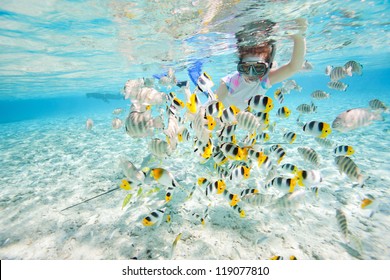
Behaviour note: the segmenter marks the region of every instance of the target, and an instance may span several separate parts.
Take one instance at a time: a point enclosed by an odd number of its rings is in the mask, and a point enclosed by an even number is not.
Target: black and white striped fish
[[[311,97],[318,100],[326,99],[330,97],[330,94],[325,92],[326,91],[319,90],[315,90],[315,91],[311,93]]]
[[[353,160],[350,157],[346,156],[338,156],[336,157],[335,158],[335,162],[340,172],[345,174],[352,180],[359,183],[359,184],[363,184],[364,180],[364,178],[360,170]]]
[[[339,81],[339,80],[345,78],[348,74],[348,76],[352,76],[352,68],[351,66],[347,68],[339,66],[335,67],[332,67],[327,69],[331,69],[329,73],[330,78],[332,82]]]
[[[281,197],[276,200],[276,202],[271,205],[272,208],[279,209],[293,209],[297,207],[302,204],[303,200],[305,199],[306,193],[304,190],[297,190],[292,193],[288,193]]]
[[[351,67],[352,72],[358,74],[358,75],[362,75],[363,65],[362,65],[359,63],[355,61],[347,61],[349,62],[345,63],[344,68],[346,69],[350,67]]]
[[[331,148],[335,146],[335,142],[327,138],[319,138],[317,137],[313,139],[321,146],[325,148]]]
[[[257,134],[255,138],[253,139],[256,139],[256,142],[261,142],[265,143],[269,141],[270,139],[270,135],[268,133],[264,132],[260,133],[262,134]]]
[[[342,82],[338,81],[330,81],[332,82],[328,82],[327,85],[329,88],[341,91],[346,91],[348,87],[348,85]]]
[[[236,117],[238,124],[239,127],[246,130],[250,132],[255,132],[260,126],[261,125],[259,119],[251,113],[250,112],[240,111],[236,116]]]
[[[341,232],[345,238],[348,238],[348,235],[349,233],[347,221],[345,213],[341,210],[340,209],[336,209],[336,218],[338,226]]]
[[[379,110],[387,112],[389,111],[389,108],[383,103],[385,102],[383,102],[378,99],[372,99],[374,100],[370,100],[369,103],[370,108],[374,110]]]
[[[316,107],[312,101],[311,104],[301,104],[298,106],[297,106],[296,110],[300,112],[302,114],[308,114],[315,113],[317,110],[317,105]]]
[[[163,121],[161,117],[152,118],[150,111],[142,112],[133,111],[129,113],[128,117],[126,118],[125,125],[126,132],[129,136],[133,137],[138,138],[149,136],[153,134],[154,128],[163,128]]]
[[[155,139],[152,139],[149,145],[150,152],[154,155],[158,157],[166,157],[171,155],[172,153],[172,149],[170,145],[167,142],[157,138],[153,138]]]
[[[298,152],[303,159],[308,162],[316,166],[320,165],[319,164],[319,156],[317,152],[313,149],[309,147],[299,147],[298,150]]]
[[[250,195],[246,195],[242,196],[242,201],[245,203],[250,204],[250,205],[259,207],[260,206],[267,206],[271,204],[275,199],[275,195],[269,194],[263,194],[258,192]]]

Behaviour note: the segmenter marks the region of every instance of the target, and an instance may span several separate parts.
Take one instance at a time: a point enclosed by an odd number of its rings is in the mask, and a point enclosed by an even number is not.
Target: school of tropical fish
[[[130,111],[123,122],[116,116],[112,122],[113,129],[118,129],[123,125],[128,136],[132,138],[146,138],[149,146],[144,147],[148,159],[137,168],[129,159],[121,159],[121,167],[125,177],[119,187],[127,192],[122,208],[136,201],[152,197],[157,201],[156,206],[148,215],[139,218],[144,227],[158,227],[163,221],[170,223],[181,209],[174,197],[185,197],[184,202],[196,197],[204,206],[204,211],[200,213],[189,213],[182,211],[181,215],[188,215],[188,219],[197,224],[205,225],[210,218],[209,211],[216,205],[225,205],[227,209],[241,218],[247,217],[246,209],[262,207],[289,210],[301,205],[308,195],[317,196],[325,179],[320,170],[321,158],[315,147],[299,145],[299,134],[314,138],[317,143],[330,151],[329,155],[334,157],[334,166],[353,183],[363,186],[369,176],[361,171],[352,156],[355,151],[353,147],[345,144],[338,144],[327,138],[334,129],[343,133],[371,124],[375,121],[383,119],[382,114],[388,112],[388,108],[382,101],[375,99],[370,101],[367,108],[352,108],[339,114],[331,124],[318,120],[314,120],[302,123],[299,116],[294,127],[282,130],[282,139],[273,138],[280,122],[289,117],[294,109],[282,105],[287,95],[294,91],[301,92],[302,88],[293,80],[287,80],[274,93],[274,99],[264,95],[255,95],[249,99],[247,109],[242,111],[233,105],[226,108],[213,93],[211,88],[214,84],[207,73],[202,74],[194,91],[190,91],[189,82],[178,82],[171,68],[167,75],[161,78],[157,86],[149,79],[136,79],[126,81],[123,92],[124,98],[131,102]],[[166,167],[158,165],[158,159],[167,159],[176,153],[191,157],[210,172],[200,175],[191,184],[178,180],[176,174]],[[343,66],[327,67],[326,74],[330,77],[329,88],[343,91],[347,90],[347,85],[339,81],[347,76],[355,74],[361,75],[363,66],[354,61],[349,61]],[[299,115],[316,113],[317,107],[314,102],[331,98],[331,94],[321,90],[317,90],[309,94],[313,100],[310,104],[302,104],[295,108]],[[353,236],[347,226],[347,218],[342,209],[336,209],[336,220],[344,239],[350,240]],[[288,155],[293,144],[298,154],[311,168],[302,168],[296,164],[296,159]],[[368,194],[361,202],[361,209],[373,208],[375,198]],[[184,152],[178,148],[185,143],[191,143],[192,150]],[[180,95],[172,91],[168,94],[159,90],[163,87],[168,90],[177,88]],[[199,97],[202,93],[209,97],[203,104]],[[86,125],[88,130],[92,128],[93,123],[89,118]],[[123,109],[119,108],[113,111],[114,115],[122,114]],[[181,235],[175,239],[171,255]],[[279,255],[270,259],[283,259]],[[274,109],[278,102],[281,107]]]

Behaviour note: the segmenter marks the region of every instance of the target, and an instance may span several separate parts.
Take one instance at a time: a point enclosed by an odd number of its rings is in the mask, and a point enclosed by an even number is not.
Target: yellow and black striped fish
[[[253,110],[263,112],[268,112],[272,110],[274,106],[271,98],[263,95],[254,95],[256,96],[252,96],[248,101],[248,105],[251,110]]]
[[[206,188],[206,196],[209,196],[211,193],[222,194],[223,192],[226,188],[226,182],[225,184],[224,180],[220,179],[221,180],[213,181],[215,182],[209,184]]]
[[[282,88],[278,88],[274,93],[274,98],[277,100],[279,104],[282,104],[284,101],[284,96],[282,92]]]
[[[223,112],[224,107],[222,103],[222,102],[214,100],[209,104],[206,107],[206,114],[211,116],[220,118]]]
[[[237,204],[233,206],[232,205],[232,209],[239,214],[241,218],[244,218],[246,216],[245,211],[238,205],[240,204]]]
[[[297,183],[297,182],[296,178],[289,178],[279,177],[275,177],[269,182],[265,185],[265,188],[276,187],[283,190],[288,190],[289,193],[292,193],[294,190]]]
[[[294,143],[297,137],[297,134],[293,132],[288,132],[284,134],[283,137],[286,141],[290,144]]]
[[[168,203],[172,198],[172,194],[173,190],[180,186],[179,185],[172,174],[167,170],[162,168],[153,168],[155,169],[151,169],[151,171],[150,176],[151,176],[158,182],[163,185],[167,187],[167,191],[165,199]]]
[[[279,108],[277,112],[277,116],[280,118],[287,118],[289,117],[291,113],[290,109],[285,106],[284,106],[280,108]]]
[[[237,145],[232,143],[224,143],[220,145],[220,149],[227,158],[235,160],[243,160],[244,158],[244,154],[240,146]]]
[[[235,134],[237,128],[237,124],[232,124],[234,125],[226,125],[219,131],[217,131],[217,133],[219,137],[223,136],[226,137],[230,137]]]
[[[241,198],[248,195],[257,194],[258,192],[258,190],[254,188],[249,188],[247,189],[243,189],[245,190],[241,191],[240,196]]]
[[[244,179],[248,179],[250,175],[250,168],[249,168],[245,166],[238,166],[232,170],[230,175],[229,178],[230,181],[240,181]]]
[[[219,165],[216,165],[215,168],[217,173],[219,177],[223,179],[228,178],[229,178],[230,174],[230,172],[225,168]]]
[[[237,204],[240,200],[237,194],[233,194],[229,192],[229,191],[225,189],[223,192],[223,194],[224,198],[228,201],[230,206],[234,206],[237,205]]]
[[[212,156],[214,161],[216,165],[222,165],[228,162],[229,159],[225,156],[225,154],[218,148],[220,147],[216,147],[215,151]]]
[[[179,142],[188,141],[190,138],[189,130],[187,128],[183,127],[183,128],[179,130],[179,132],[177,136],[178,136],[178,140]]]
[[[265,143],[269,141],[270,139],[270,135],[268,133],[264,132],[260,133],[262,134],[257,134],[255,138],[253,139],[256,139],[256,142],[261,142]]]
[[[269,113],[263,112],[256,112],[258,113],[254,114],[258,119],[260,122],[261,126],[265,128],[269,126]]]
[[[272,153],[276,156],[277,160],[277,164],[281,164],[280,163],[284,158],[286,154],[285,150],[279,145],[273,149]]]
[[[144,226],[158,226],[161,222],[163,218],[165,212],[165,208],[161,208],[163,209],[157,209],[153,211],[141,221]]]
[[[286,163],[281,166],[281,169],[289,173],[296,174],[299,170],[299,168],[297,166],[290,163]]]
[[[322,177],[320,171],[316,170],[300,170],[296,173],[297,181],[299,186],[310,186],[317,185],[322,182]]]
[[[332,131],[330,126],[328,123],[316,121],[311,121],[307,123],[302,128],[305,133],[316,137],[323,138],[327,137],[331,132]]]
[[[198,177],[198,185],[201,187],[206,187],[211,183],[208,179],[204,177],[200,177],[199,179]]]
[[[230,107],[226,108],[222,111],[222,116],[221,114],[220,120],[222,123],[227,124],[232,123],[236,121],[236,116],[240,111],[236,106],[232,105]]]

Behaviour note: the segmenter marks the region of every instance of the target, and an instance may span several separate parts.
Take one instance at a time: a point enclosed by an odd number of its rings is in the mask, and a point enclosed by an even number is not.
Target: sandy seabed
[[[390,174],[390,157],[388,123],[377,123],[368,128],[348,134],[348,138],[341,134],[332,134],[330,138],[338,143],[352,145],[356,151],[352,158],[368,178],[363,188],[356,187],[350,179],[338,172],[331,149],[321,147],[310,137],[301,135],[294,145],[282,143],[287,155],[282,163],[290,162],[308,169],[313,168],[298,155],[298,146],[309,146],[317,150],[320,155],[320,168],[324,181],[320,187],[318,198],[309,189],[300,204],[292,208],[282,208],[269,205],[259,207],[243,203],[246,214],[246,218],[240,218],[222,197],[214,195],[210,201],[205,198],[200,188],[196,188],[192,199],[186,200],[186,194],[179,190],[174,193],[170,209],[171,222],[164,221],[157,227],[144,227],[141,222],[144,217],[161,204],[165,195],[165,189],[133,200],[122,210],[122,202],[127,194],[125,190],[119,189],[91,201],[61,212],[65,208],[118,186],[124,176],[118,164],[121,158],[125,157],[139,167],[146,156],[148,139],[132,139],[122,130],[111,129],[111,116],[93,116],[95,124],[91,132],[85,129],[85,117],[66,117],[32,120],[0,125],[0,176],[1,180],[0,217],[0,259],[220,259],[257,260],[279,255],[287,259],[292,255],[299,259],[390,259]],[[201,175],[212,179],[211,170],[191,155],[192,143],[182,143],[170,158],[149,162],[150,167],[162,167],[168,169],[185,189],[190,190]],[[347,217],[349,231],[354,238],[345,238],[338,227],[335,209],[342,209]],[[377,199],[377,206],[374,213],[360,208],[361,198],[369,193]],[[243,184],[247,187],[255,187],[265,194],[263,178],[255,173]],[[201,214],[210,203],[209,216],[204,226],[193,216],[197,213]],[[179,232],[182,236],[172,252],[172,244]]]

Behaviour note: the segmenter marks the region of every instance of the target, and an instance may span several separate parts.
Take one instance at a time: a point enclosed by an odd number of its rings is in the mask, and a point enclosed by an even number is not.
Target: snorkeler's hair
[[[264,57],[265,61],[272,62],[274,54],[275,46],[273,41],[268,41],[270,42],[265,42],[261,44],[253,46],[238,46],[238,52],[239,60],[242,60],[245,56],[249,55],[260,56]]]
[[[272,62],[275,53],[275,49],[274,40],[270,40],[270,36],[272,35],[273,28],[276,24],[269,20],[261,20],[248,23],[244,25],[242,30],[236,32],[235,36],[237,40],[237,48],[240,61],[244,56],[249,55],[263,56],[267,61]]]

